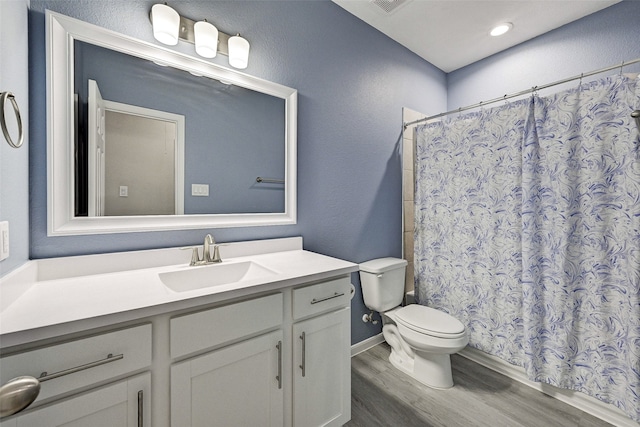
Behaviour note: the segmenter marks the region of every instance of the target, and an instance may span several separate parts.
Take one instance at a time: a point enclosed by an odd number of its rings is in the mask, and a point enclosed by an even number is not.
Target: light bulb
[[[513,24],[509,23],[505,23],[498,25],[491,30],[490,35],[493,36],[499,36],[504,34],[513,28]]]

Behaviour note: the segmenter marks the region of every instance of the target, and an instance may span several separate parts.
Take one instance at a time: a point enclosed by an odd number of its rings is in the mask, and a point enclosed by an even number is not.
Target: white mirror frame
[[[189,229],[219,228],[295,224],[297,187],[296,183],[297,129],[297,90],[217,65],[197,58],[140,40],[47,10],[46,15],[47,115],[47,184],[48,236],[78,235]],[[262,213],[127,216],[97,217],[76,217],[74,205],[74,157],[73,142],[75,129],[73,96],[74,86],[74,40],[78,40],[230,83],[280,98],[285,101],[285,208],[283,213]]]

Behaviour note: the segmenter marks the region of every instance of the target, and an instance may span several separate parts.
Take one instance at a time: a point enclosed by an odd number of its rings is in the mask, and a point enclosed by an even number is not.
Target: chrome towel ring
[[[18,148],[23,145],[24,138],[23,125],[18,105],[13,94],[10,92],[2,92],[0,95],[0,126],[5,138],[10,146],[14,148]],[[5,107],[6,99],[9,99],[13,107],[18,126],[18,141],[14,142],[10,135],[6,124]]]

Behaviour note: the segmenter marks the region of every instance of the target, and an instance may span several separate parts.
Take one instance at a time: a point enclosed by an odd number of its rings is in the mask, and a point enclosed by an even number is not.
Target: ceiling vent
[[[376,6],[378,11],[386,15],[389,15],[395,12],[403,5],[409,2],[411,0],[371,0],[371,3]]]

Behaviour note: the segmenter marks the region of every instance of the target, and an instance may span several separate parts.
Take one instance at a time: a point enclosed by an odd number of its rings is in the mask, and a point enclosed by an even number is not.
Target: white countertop
[[[181,251],[177,248],[51,259],[32,261],[0,280],[0,343],[4,348],[34,341],[173,311],[279,289],[350,273],[358,270],[357,264],[303,250],[301,237],[250,242],[233,243],[220,248],[223,263],[234,263],[250,260],[273,271],[271,275],[238,282],[182,292],[171,291],[160,279],[159,273],[209,267],[188,267],[191,251]]]

